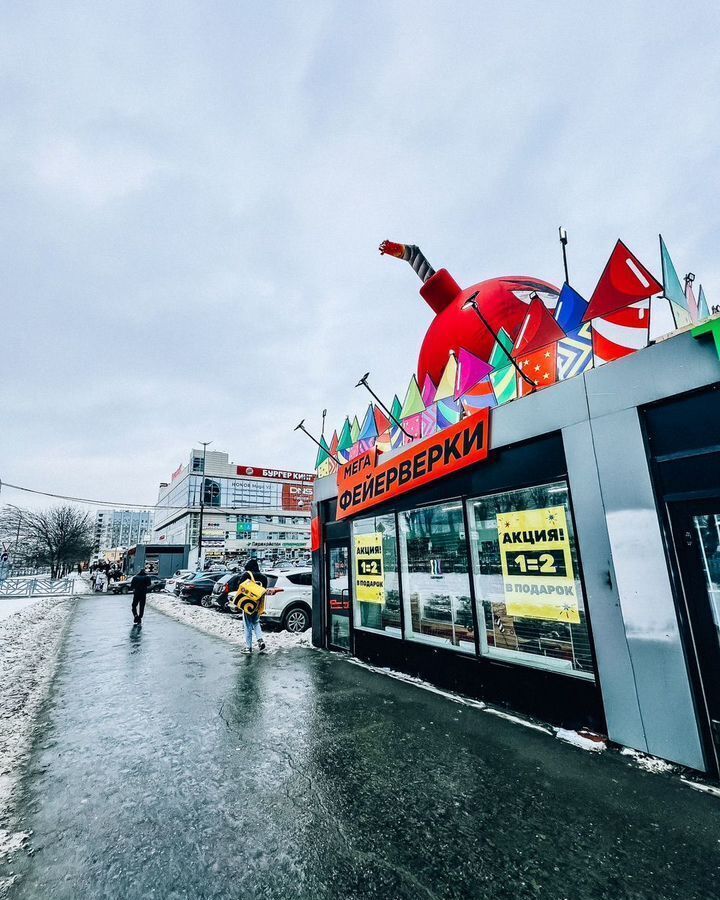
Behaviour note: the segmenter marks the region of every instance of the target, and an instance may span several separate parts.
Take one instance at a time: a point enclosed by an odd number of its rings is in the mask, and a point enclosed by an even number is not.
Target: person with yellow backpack
[[[257,639],[258,650],[263,653],[266,648],[259,619],[264,610],[268,584],[268,578],[260,572],[259,564],[256,559],[249,559],[245,565],[245,570],[239,582],[235,603],[236,607],[243,612],[246,645],[241,652],[250,654],[252,650],[253,636]]]

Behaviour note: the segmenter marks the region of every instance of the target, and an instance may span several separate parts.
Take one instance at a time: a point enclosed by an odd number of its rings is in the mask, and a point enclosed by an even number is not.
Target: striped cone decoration
[[[438,427],[438,404],[432,403],[420,414],[421,418],[421,437],[424,438],[434,435]]]
[[[580,374],[593,366],[592,328],[590,322],[586,322],[576,329],[570,332],[557,343],[557,381],[563,381]]]
[[[451,397],[447,397],[437,401],[437,429],[441,430],[460,421],[462,414],[462,408],[460,402],[455,400]]]
[[[461,404],[466,413],[470,415],[481,409],[497,407],[497,400],[495,396],[490,378],[486,377],[463,394],[460,399]]]
[[[594,365],[598,366],[624,357],[645,347],[648,341],[648,333],[650,300],[646,299],[616,311],[604,317],[592,320],[592,334]]]
[[[402,424],[407,434],[401,433],[404,443],[407,444],[412,443],[412,441],[421,437],[422,433],[422,413],[417,413],[402,419]]]
[[[391,448],[395,449],[402,446],[404,436],[402,430],[397,424],[401,419],[402,405],[397,395],[395,395],[390,409],[392,413],[394,421],[391,421],[390,429],[391,443]]]

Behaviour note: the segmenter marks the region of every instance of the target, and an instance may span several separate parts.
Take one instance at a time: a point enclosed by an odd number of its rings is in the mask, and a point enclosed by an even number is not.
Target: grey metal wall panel
[[[689,679],[683,651],[638,412],[633,408],[592,419],[592,428],[600,484],[626,636],[632,662],[643,725],[649,753],[699,769],[705,768]]]
[[[555,385],[551,388],[508,403],[492,410],[490,433],[491,447],[496,448],[552,432],[587,418],[587,404],[583,379],[577,377]]]
[[[717,382],[720,378],[720,368],[712,339],[698,341],[687,332],[673,337],[625,358],[589,371],[584,377],[587,388],[588,403],[591,419],[619,410],[639,406]]]
[[[597,470],[590,424],[587,420],[565,428],[562,433],[579,548],[583,571],[586,600],[591,622],[596,659],[609,736],[613,741],[647,752],[648,748],[636,689],[635,678],[621,609]]]

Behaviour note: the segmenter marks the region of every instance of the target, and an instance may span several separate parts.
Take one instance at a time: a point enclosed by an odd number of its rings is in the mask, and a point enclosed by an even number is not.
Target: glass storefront
[[[348,559],[348,552],[346,546],[330,548],[328,562],[328,583],[329,645],[343,649],[350,649],[350,601]]]
[[[554,670],[592,679],[594,675],[584,598],[566,483],[556,483],[486,496],[467,501],[476,599],[482,653],[509,661]]]
[[[400,557],[401,561],[406,633],[408,639],[433,644],[452,647],[472,653],[475,649],[475,643],[466,540],[462,504],[458,501],[399,513]]]
[[[352,567],[355,628],[474,654],[478,648],[481,655],[511,663],[535,667],[594,681],[594,672],[586,609],[566,482],[560,481],[550,484],[429,505],[405,511],[355,519],[352,525]]]
[[[398,637],[402,637],[398,567],[396,523],[394,513],[382,516],[360,519],[353,524],[351,548],[353,560],[355,609],[354,614],[354,623],[356,627],[385,632]]]

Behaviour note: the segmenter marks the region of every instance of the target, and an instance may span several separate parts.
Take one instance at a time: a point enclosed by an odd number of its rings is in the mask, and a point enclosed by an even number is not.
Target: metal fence
[[[0,580],[0,597],[67,596],[89,592],[90,589],[86,582],[73,578],[53,579],[49,577],[23,578],[9,577],[4,580]]]

